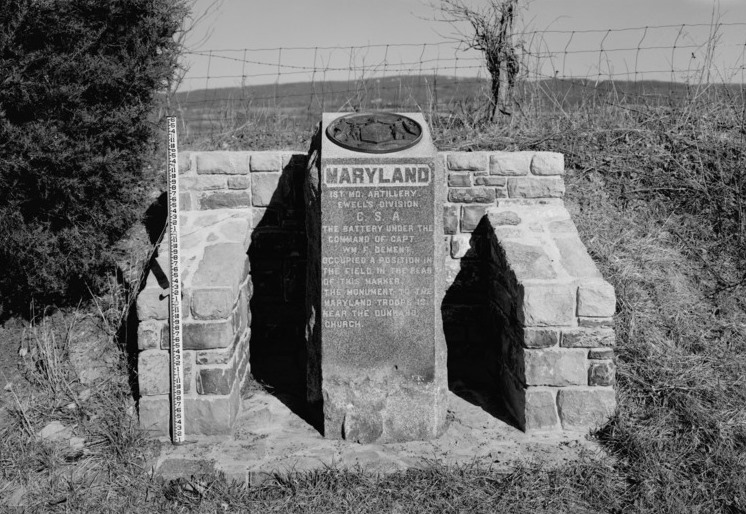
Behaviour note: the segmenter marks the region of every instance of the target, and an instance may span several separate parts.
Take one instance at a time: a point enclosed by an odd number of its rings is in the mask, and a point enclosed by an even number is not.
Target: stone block
[[[193,289],[191,295],[191,311],[194,318],[200,320],[213,320],[224,319],[231,315],[232,309],[236,299],[236,295],[233,287],[203,287]]]
[[[180,175],[188,174],[191,170],[191,152],[179,152],[178,155],[177,168]]]
[[[205,247],[203,258],[202,258],[192,279],[191,287],[195,289],[214,287],[231,287],[235,293],[232,304],[238,294],[239,285],[243,282],[247,275],[249,266],[248,257],[242,243],[220,243]]]
[[[251,163],[250,161],[251,172],[277,172],[282,170],[282,159],[280,154],[276,152],[257,152],[251,154]]]
[[[207,193],[202,196],[200,200],[200,210],[227,209],[247,208],[251,206],[251,197],[247,192],[229,191],[223,192]]]
[[[240,398],[237,387],[230,395],[222,396],[201,396],[194,398],[186,398],[185,405],[186,426],[187,434],[196,435],[225,435],[230,433],[240,404]]]
[[[506,178],[498,176],[475,176],[473,180],[475,186],[482,186],[501,187],[505,186],[507,182]]]
[[[249,173],[249,163],[248,154],[241,152],[200,152],[196,154],[196,166],[198,174],[207,174],[211,175],[220,174],[225,174],[232,175]]]
[[[514,176],[527,175],[530,169],[533,152],[498,152],[490,155],[490,175]]]
[[[278,173],[269,173],[261,172],[252,175],[252,204],[256,207],[265,207],[270,205],[273,196],[278,187],[279,182],[281,175]]]
[[[561,422],[564,429],[585,429],[594,428],[599,425],[605,423],[614,412],[616,405],[615,391],[610,388],[573,388],[561,389],[558,394],[557,404]]]
[[[572,233],[565,236],[552,238],[560,253],[560,265],[567,271],[570,276],[578,278],[601,278],[601,275],[577,233]]]
[[[157,319],[160,320],[168,319],[169,313],[169,289],[164,289],[157,286],[153,287],[147,287],[140,292],[137,299],[137,314],[139,320]]]
[[[497,211],[488,213],[488,218],[490,222],[493,227],[506,225],[511,226],[519,225],[522,221],[520,217],[516,212],[510,211]]]
[[[140,398],[138,402],[138,410],[140,426],[143,429],[148,431],[155,436],[168,436],[170,427],[170,400],[168,395],[160,395],[158,396],[145,396]]]
[[[509,178],[507,186],[508,194],[509,198],[563,198],[565,191],[565,186],[564,181],[560,178],[541,178],[521,177],[519,178]]]
[[[158,349],[162,346],[164,339],[167,340],[169,336],[168,331],[168,324],[169,323],[157,320],[144,320],[139,322],[137,336],[138,349],[143,350]]]
[[[525,367],[525,376],[526,384],[532,386],[556,386],[587,385],[586,352],[581,349],[572,349],[550,348],[548,349],[524,349]]]
[[[452,258],[456,259],[460,259],[464,257],[471,248],[471,234],[459,234],[452,236],[451,240],[450,251]]]
[[[163,394],[168,394],[170,390],[170,358],[168,352],[160,350],[146,350],[138,353],[138,379],[139,391],[141,396],[149,396]]]
[[[179,182],[181,190],[196,191],[218,190],[226,188],[226,177],[218,175],[201,175],[193,176],[182,177]]]
[[[594,348],[589,350],[588,359],[597,360],[612,360],[614,357],[614,352],[612,348]]]
[[[192,195],[188,192],[179,192],[179,211],[188,211],[194,209],[193,205],[195,205],[192,201]]]
[[[227,184],[228,189],[247,189],[251,186],[250,176],[246,175],[242,175],[238,176],[228,176],[226,186]]]
[[[525,430],[549,430],[561,428],[556,405],[556,390],[541,388],[537,388],[529,387],[525,393]]]
[[[588,371],[588,385],[593,386],[613,386],[615,382],[616,365],[610,360],[605,360],[601,361],[594,361],[590,363]]]
[[[524,328],[524,346],[527,348],[532,348],[536,349],[553,347],[558,345],[559,341],[559,331],[553,329]]]
[[[607,282],[603,281],[594,281],[590,282],[586,281],[581,283],[578,289],[578,316],[604,318],[613,316],[616,308],[616,301],[615,292],[613,286]]]
[[[201,368],[197,376],[197,393],[203,395],[226,395],[230,393],[235,380],[235,370],[233,366],[210,368]]]
[[[462,152],[458,153],[450,153],[447,157],[447,169],[455,171],[480,171],[487,170],[487,158],[485,154],[479,153]]]
[[[487,211],[487,205],[470,205],[461,207],[461,232],[473,232]]]
[[[504,240],[500,243],[505,253],[509,267],[514,272],[516,277],[519,281],[531,279],[552,279],[558,277],[553,268],[551,260],[540,245],[534,245],[521,243],[513,240]]]
[[[448,183],[449,187],[472,187],[471,177],[471,173],[452,172],[448,174]]]
[[[492,203],[496,200],[495,191],[493,188],[477,187],[471,187],[469,188],[451,188],[448,192],[448,201],[456,203]]]
[[[575,287],[569,284],[525,284],[521,286],[520,303],[518,314],[519,321],[526,327],[535,326],[553,326],[572,325],[575,321]]]
[[[536,152],[533,156],[531,163],[531,173],[535,175],[540,175],[544,176],[549,175],[564,175],[564,155],[560,153],[550,152]]]
[[[444,205],[443,210],[443,214],[444,234],[456,234],[459,230],[459,212],[460,208],[456,205]]]
[[[611,347],[615,346],[615,334],[613,329],[606,327],[594,328],[590,328],[578,327],[580,328],[566,329],[562,331],[561,340],[561,346],[567,348],[578,348]]]
[[[226,348],[233,344],[235,333],[232,319],[206,322],[187,321],[183,326],[183,334],[184,348],[190,350],[204,350],[211,349]]]
[[[609,317],[609,318],[580,317],[579,317],[578,318],[578,326],[585,328],[614,328],[614,318]]]

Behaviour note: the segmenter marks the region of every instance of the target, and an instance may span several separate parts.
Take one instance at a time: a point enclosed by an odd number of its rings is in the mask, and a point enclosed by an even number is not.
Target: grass
[[[455,115],[429,115],[439,149],[533,149],[565,152],[567,162],[568,206],[591,254],[618,292],[616,317],[619,409],[613,419],[594,434],[611,458],[603,461],[589,456],[557,468],[519,467],[507,474],[477,467],[433,467],[382,476],[334,469],[278,476],[252,488],[229,482],[219,476],[199,476],[167,482],[152,476],[148,463],[158,449],[138,431],[132,414],[125,356],[116,363],[113,379],[85,394],[67,358],[72,322],[86,316],[85,308],[58,323],[42,320],[32,328],[24,361],[27,383],[16,388],[9,422],[0,431],[0,498],[7,498],[22,484],[30,511],[216,512],[707,512],[746,513],[746,221],[746,138],[743,91],[716,89],[690,90],[674,99],[620,98],[618,91],[593,92],[567,106],[559,96],[541,96],[538,90],[523,103],[523,114],[496,125],[484,126],[476,121],[477,103],[454,106]],[[87,438],[81,453],[64,444],[39,441],[36,433],[53,419],[74,428],[74,434]],[[100,319],[119,320],[104,303],[90,308]],[[285,134],[287,142],[304,142],[308,130]],[[217,138],[194,146],[220,149],[224,142]]]

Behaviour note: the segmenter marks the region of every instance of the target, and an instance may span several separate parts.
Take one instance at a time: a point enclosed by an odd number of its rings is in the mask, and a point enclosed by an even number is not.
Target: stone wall
[[[303,380],[296,367],[302,358],[303,340],[302,334],[305,261],[301,182],[293,183],[296,178],[302,181],[306,157],[288,152],[203,152],[180,154],[181,251],[185,362],[185,410],[187,434],[207,435],[229,433],[240,404],[240,387],[251,366],[257,375],[271,375],[270,384],[274,380],[301,384]],[[137,305],[139,323],[138,344],[139,413],[141,425],[162,435],[169,431],[168,235],[164,235]],[[274,369],[266,370],[268,362]]]
[[[443,152],[448,187],[443,209],[446,287],[443,292],[442,313],[448,349],[449,381],[457,395],[478,389],[494,393],[516,425],[528,429],[588,428],[608,415],[614,407],[613,329],[614,295],[612,287],[601,279],[562,203],[564,163],[561,154],[536,152]],[[228,433],[240,404],[240,386],[250,368],[255,377],[289,398],[304,397],[306,362],[304,327],[306,252],[303,187],[307,155],[293,152],[197,152],[180,154],[184,333],[186,354],[186,425],[188,434]],[[168,237],[164,237],[144,288],[138,300],[140,424],[162,434],[168,433]]]
[[[450,286],[444,301],[444,323],[449,345],[449,364],[453,388],[457,391],[461,386],[499,392],[496,399],[521,429],[586,429],[608,418],[615,408],[615,368],[613,360],[615,299],[613,287],[604,281],[583,244],[564,204],[564,160],[561,154],[542,152],[490,153],[447,153],[449,194],[444,213],[451,255],[448,265]]]

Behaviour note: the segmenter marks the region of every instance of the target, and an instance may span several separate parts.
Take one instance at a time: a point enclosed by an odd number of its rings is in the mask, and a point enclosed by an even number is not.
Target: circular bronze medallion
[[[378,112],[376,113],[356,113],[343,116],[333,121],[326,130],[327,137],[337,145],[350,150],[366,153],[390,153],[410,148],[419,142],[422,136],[422,129],[419,123],[405,116],[392,113]]]

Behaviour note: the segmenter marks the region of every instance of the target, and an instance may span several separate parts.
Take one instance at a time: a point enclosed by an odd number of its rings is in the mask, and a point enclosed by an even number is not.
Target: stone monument
[[[445,428],[447,397],[446,347],[440,310],[444,257],[442,205],[446,180],[426,123],[421,114],[376,113],[372,114],[325,114],[309,160],[306,192],[308,241],[308,367],[307,374],[309,402],[323,409],[323,431],[326,438],[340,438],[363,443],[430,439],[438,436]]]

